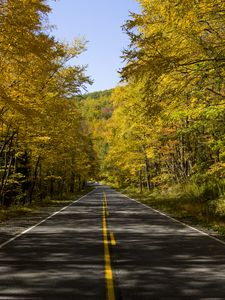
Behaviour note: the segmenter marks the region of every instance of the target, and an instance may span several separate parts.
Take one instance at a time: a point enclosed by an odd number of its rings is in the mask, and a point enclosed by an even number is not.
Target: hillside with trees
[[[111,100],[111,96],[113,92],[113,89],[109,90],[101,91],[85,94],[80,98],[80,106],[83,116],[86,121],[88,131],[91,137],[93,144],[93,148],[95,152],[97,157],[98,169],[93,175],[91,179],[102,180],[103,178],[107,178],[106,173],[106,166],[105,161],[108,150],[108,143],[107,139],[108,129],[109,120],[111,119],[113,108]]]

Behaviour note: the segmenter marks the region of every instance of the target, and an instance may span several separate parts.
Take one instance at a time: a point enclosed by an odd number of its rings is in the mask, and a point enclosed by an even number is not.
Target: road
[[[188,299],[225,299],[225,245],[196,230],[184,225],[141,204],[107,187],[101,186],[84,197],[8,243],[0,246],[0,299],[62,300],[107,300]]]

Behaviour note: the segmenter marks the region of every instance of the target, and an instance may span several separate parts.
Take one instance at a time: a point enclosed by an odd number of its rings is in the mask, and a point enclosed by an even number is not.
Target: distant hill
[[[113,89],[109,89],[111,90],[98,91],[90,93],[85,94],[81,96],[80,100],[83,113],[88,120],[92,122],[96,122],[96,121],[101,119],[105,119],[105,120],[110,118],[112,114],[112,105],[110,100]]]
[[[111,96],[113,89],[107,89],[109,90],[98,91],[90,93],[89,93],[82,95],[82,98],[87,99],[85,98],[98,99],[100,98],[103,97],[109,98]]]

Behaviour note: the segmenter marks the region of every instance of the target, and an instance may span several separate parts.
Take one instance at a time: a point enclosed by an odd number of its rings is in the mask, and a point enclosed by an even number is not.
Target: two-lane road
[[[132,200],[109,188],[103,186],[97,188],[86,196],[21,236],[0,248],[0,299],[35,299],[92,300],[185,299],[225,299],[225,245],[191,228],[158,213]]]

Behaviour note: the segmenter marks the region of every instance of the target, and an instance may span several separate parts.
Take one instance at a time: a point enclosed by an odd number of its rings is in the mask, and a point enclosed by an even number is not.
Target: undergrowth
[[[9,207],[0,206],[0,222],[1,222],[17,217],[37,211],[41,208],[44,207],[60,206],[64,206],[69,204],[84,195],[89,192],[94,188],[91,187],[87,187],[86,189],[81,191],[74,194],[65,194],[59,197],[54,197],[52,200],[49,196],[44,199],[36,199],[33,203],[24,205],[14,204]]]
[[[213,186],[205,185],[198,185],[195,183],[189,183],[185,184],[179,184],[168,187],[166,186],[162,188],[156,188],[150,191],[144,190],[141,193],[138,188],[134,188],[128,187],[121,190],[124,193],[152,207],[168,214],[173,217],[192,225],[201,225],[209,229],[215,230],[225,236],[225,194],[216,192]]]

